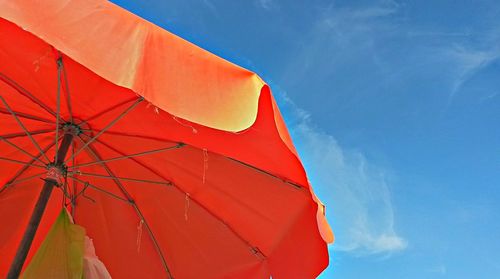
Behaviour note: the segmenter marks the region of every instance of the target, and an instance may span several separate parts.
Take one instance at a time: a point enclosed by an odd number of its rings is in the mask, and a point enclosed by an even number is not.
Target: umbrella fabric
[[[55,154],[55,118],[58,106],[57,92],[60,87],[60,124],[75,123],[82,129],[68,155],[68,184],[52,194],[28,257],[29,261],[59,213],[62,200],[70,209],[77,225],[83,226],[94,242],[96,253],[114,278],[267,278],[313,278],[328,265],[327,242],[333,242],[333,236],[324,216],[324,207],[314,195],[269,87],[255,74],[220,58],[108,2],[51,0],[42,2],[24,1],[0,1],[0,94],[5,102],[0,108],[0,169],[0,219],[6,226],[0,230],[0,277],[4,277],[24,231],[42,184],[38,178],[46,172],[43,167]],[[40,148],[36,147],[10,112],[14,112]],[[126,155],[132,158],[111,160]]]

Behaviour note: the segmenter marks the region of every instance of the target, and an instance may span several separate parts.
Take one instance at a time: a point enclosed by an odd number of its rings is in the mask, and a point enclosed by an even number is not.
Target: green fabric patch
[[[83,261],[84,249],[85,229],[78,225],[72,223],[66,210],[63,209],[48,233],[46,237],[20,278],[26,279],[39,278],[81,279],[83,278]]]

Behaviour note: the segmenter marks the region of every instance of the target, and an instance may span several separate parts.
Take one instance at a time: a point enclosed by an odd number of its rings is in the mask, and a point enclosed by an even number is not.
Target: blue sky
[[[338,239],[331,249],[331,265],[319,278],[500,278],[500,54],[500,4],[496,1],[307,1],[250,0],[246,1],[198,0],[114,1],[114,2],[216,54],[256,72],[270,84],[283,112],[317,193],[327,206],[327,214]]]

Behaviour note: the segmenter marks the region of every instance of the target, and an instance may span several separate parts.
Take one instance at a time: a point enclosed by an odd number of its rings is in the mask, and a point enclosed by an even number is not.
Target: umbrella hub
[[[67,171],[68,169],[65,163],[61,163],[57,164],[52,162],[47,165],[47,174],[45,179],[55,181],[56,183],[55,187],[56,186],[62,185],[64,179],[67,175]]]
[[[68,168],[65,162],[65,159],[67,152],[69,149],[74,137],[82,133],[81,129],[78,125],[71,122],[67,122],[62,125],[62,130],[64,134],[62,141],[57,151],[57,155],[54,159],[54,161],[47,164],[47,174],[45,180],[49,180],[54,182],[54,186],[58,186],[62,185],[63,180],[67,177]]]
[[[74,123],[70,122],[67,122],[62,125],[62,129],[65,135],[66,134],[70,134],[74,136],[77,136],[81,134],[82,132],[82,130],[80,126]]]

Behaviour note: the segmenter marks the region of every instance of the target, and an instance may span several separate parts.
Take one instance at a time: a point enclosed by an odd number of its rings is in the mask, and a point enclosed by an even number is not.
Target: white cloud
[[[284,96],[292,110],[295,118],[291,127],[292,136],[300,143],[299,150],[314,187],[327,207],[327,215],[337,238],[331,249],[358,255],[386,254],[406,249],[408,241],[396,233],[394,226],[394,214],[389,185],[390,171],[369,161],[361,151],[347,149],[341,146],[333,136],[315,126],[308,112],[297,107],[291,100]],[[391,32],[393,26],[385,23],[384,18],[397,14],[399,6],[394,1],[381,1],[376,5],[353,9],[339,8],[332,5],[326,8],[312,27],[307,42],[287,67],[282,80],[292,84],[318,77],[318,75],[330,76],[350,63],[350,59],[367,50],[375,55],[374,45],[376,41],[375,36],[383,31]]]
[[[310,178],[316,191],[327,207],[327,216],[336,235],[336,241],[333,247],[333,251],[344,251],[359,255],[377,254],[404,250],[407,246],[407,241],[396,233],[394,229],[394,215],[389,188],[387,184],[386,173],[384,169],[369,162],[361,152],[342,148],[334,137],[316,128],[312,123],[309,113],[297,107],[285,96],[288,104],[292,109],[298,123],[290,128],[295,139],[301,143],[299,151],[309,172]]]

